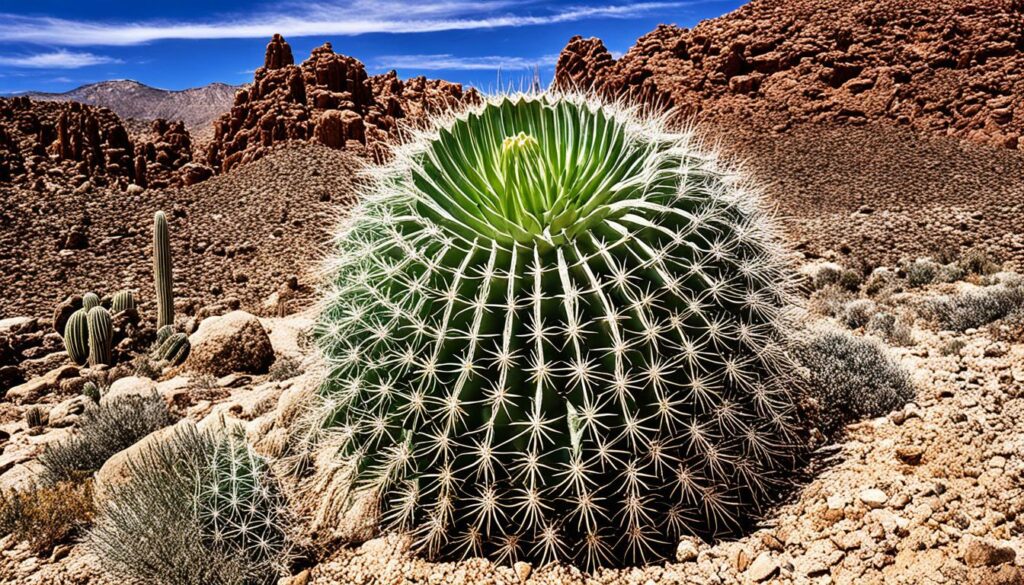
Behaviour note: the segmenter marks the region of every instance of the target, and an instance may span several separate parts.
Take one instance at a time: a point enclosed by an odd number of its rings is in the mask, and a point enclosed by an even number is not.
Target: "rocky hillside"
[[[358,59],[334,53],[330,42],[314,49],[310,57],[300,65],[295,65],[290,45],[279,35],[275,35],[267,47],[264,66],[257,69],[251,86],[238,92],[232,109],[215,122],[215,136],[206,153],[209,165],[219,171],[227,171],[238,164],[258,159],[273,145],[292,140],[310,141],[337,149],[347,149],[382,154],[385,142],[397,133],[399,120],[422,120],[424,113],[444,110],[465,100],[478,99],[474,90],[464,92],[461,85],[422,77],[400,80],[394,71],[379,76],[368,76],[363,64]]]
[[[176,91],[155,88],[133,80],[112,80],[85,85],[64,93],[29,92],[25,96],[37,101],[71,101],[108,108],[121,117],[145,120],[162,119],[182,121],[190,132],[200,131],[211,125],[212,121],[231,108],[236,91],[241,87],[220,83],[212,83],[204,86]]]
[[[279,288],[285,297],[310,294],[312,279],[305,271],[316,267],[338,212],[352,203],[353,170],[359,162],[349,154],[314,145],[295,144],[276,150],[264,160],[199,184],[181,188],[151,189],[142,192],[95,188],[78,193],[59,187],[43,196],[19,186],[0,188],[0,291],[0,318],[13,315],[48,316],[66,296],[93,290],[105,293],[134,288],[144,307],[153,303],[151,249],[153,212],[164,209],[169,218],[174,264],[175,294],[185,315],[206,304],[221,303],[276,314],[276,306],[262,306]]]
[[[856,126],[878,119],[935,135],[950,135],[1009,149],[1024,148],[1024,2],[1018,0],[755,0],[732,13],[702,23],[690,30],[664,24],[643,37],[620,60],[614,60],[599,39],[573,38],[559,57],[554,83],[562,87],[594,87],[610,96],[635,95],[673,107],[685,115],[733,114],[759,129],[780,132],[799,122],[832,122]]]

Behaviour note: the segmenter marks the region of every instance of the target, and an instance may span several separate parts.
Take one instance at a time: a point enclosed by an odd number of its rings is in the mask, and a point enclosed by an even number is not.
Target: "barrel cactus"
[[[100,298],[97,294],[92,292],[88,292],[82,296],[83,304],[83,308],[86,312],[90,311],[94,307],[100,306],[101,302]]]
[[[672,128],[665,120],[579,96],[542,94],[494,97],[458,115],[446,116],[396,150],[394,160],[380,168],[338,233],[315,337],[330,370],[318,393],[321,406],[310,422],[312,447],[337,449],[337,458],[351,465],[347,493],[376,496],[386,527],[413,532],[420,550],[431,556],[485,555],[503,562],[571,560],[588,567],[649,562],[668,556],[682,534],[710,536],[732,532],[760,510],[786,480],[802,451],[786,352],[791,279],[770,222],[759,208],[757,192],[686,133]]]
[[[111,312],[114,314],[118,314],[131,309],[136,309],[136,303],[134,293],[128,290],[124,290],[114,294],[111,300]]]
[[[164,338],[161,343],[158,333],[158,344],[153,351],[150,357],[172,365],[179,365],[186,359],[191,350],[191,346],[187,334],[180,333],[172,333]]]
[[[69,356],[74,363],[78,365],[84,365],[88,361],[89,355],[89,343],[88,320],[86,309],[79,309],[71,315],[65,325],[63,337],[66,350]]]
[[[101,306],[96,306],[87,312],[88,329],[89,362],[91,366],[100,365],[112,365],[112,351],[113,329],[111,314]]]

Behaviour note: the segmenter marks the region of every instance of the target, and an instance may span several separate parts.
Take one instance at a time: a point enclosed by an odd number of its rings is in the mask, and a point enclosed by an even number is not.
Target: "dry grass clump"
[[[869,299],[854,299],[844,305],[840,315],[840,320],[849,328],[854,329],[866,326],[874,315],[878,312],[878,307],[875,302]]]
[[[113,455],[129,447],[150,433],[172,424],[174,420],[161,396],[154,393],[148,396],[126,395],[105,404],[88,406],[81,416],[77,432],[62,440],[46,446],[39,460],[45,469],[45,476],[48,481],[54,482],[81,478],[97,470]]]
[[[908,371],[891,356],[885,347],[876,340],[856,336],[840,329],[820,328],[808,332],[798,339],[794,349],[794,356],[807,371],[811,396],[818,403],[818,425],[825,434],[835,433],[844,425],[864,418],[881,416],[913,399],[916,393]]]
[[[13,534],[16,540],[27,542],[31,550],[37,554],[49,553],[56,545],[68,542],[90,524],[94,513],[92,489],[92,480],[79,483],[66,481],[48,485],[41,485],[18,491],[0,491],[0,535]]]
[[[1003,318],[1021,307],[1024,302],[1024,286],[1014,282],[1004,282],[970,291],[957,294],[936,296],[926,300],[921,307],[922,314],[943,329],[962,332],[968,329],[977,328]]]
[[[865,332],[880,338],[890,345],[905,347],[914,345],[914,341],[911,324],[905,319],[884,311],[880,311],[873,314],[865,326]]]
[[[153,444],[128,463],[130,481],[113,487],[98,511],[86,544],[99,558],[102,566],[111,573],[131,580],[168,585],[245,585],[277,582],[290,555],[290,521],[284,505],[284,498],[263,459],[253,453],[242,437],[229,433],[221,435],[198,431],[193,424],[179,427],[168,439]]]

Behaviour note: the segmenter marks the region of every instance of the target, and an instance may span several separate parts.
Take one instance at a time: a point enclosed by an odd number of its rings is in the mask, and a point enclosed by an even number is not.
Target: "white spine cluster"
[[[384,168],[340,232],[316,334],[331,371],[322,388],[318,425],[342,441],[339,457],[354,462],[353,488],[378,494],[388,526],[414,531],[427,554],[487,555],[502,561],[571,559],[589,567],[661,559],[682,534],[710,535],[730,531],[761,506],[793,464],[797,450],[783,344],[790,279],[769,223],[757,207],[757,194],[695,144],[692,133],[670,133],[663,121],[577,96],[529,95],[499,97],[438,123],[434,131],[416,137]],[[515,204],[527,221],[502,213],[512,195],[502,191],[500,153],[504,137],[536,135],[546,159],[528,168],[544,184],[537,199]]]

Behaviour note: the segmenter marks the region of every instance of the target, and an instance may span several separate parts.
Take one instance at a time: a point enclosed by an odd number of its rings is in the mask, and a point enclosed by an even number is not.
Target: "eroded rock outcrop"
[[[663,24],[641,39],[617,62],[597,39],[573,38],[560,55],[554,81],[558,87],[593,89],[615,98],[634,95],[675,108],[682,116],[730,114],[766,130],[783,131],[794,123],[823,122],[858,125],[878,119],[939,135],[954,135],[980,143],[1007,148],[1024,148],[1024,9],[1022,3],[1003,0],[913,2],[906,0],[755,0],[732,13],[700,24],[691,30]]]
[[[252,86],[238,92],[232,110],[215,122],[215,136],[206,153],[208,164],[219,172],[226,172],[237,165],[261,158],[275,145],[292,140],[313,141],[336,149],[363,150],[378,156],[382,155],[384,142],[395,135],[400,118],[414,123],[429,114],[478,97],[474,90],[464,91],[461,85],[421,77],[401,81],[394,71],[378,76],[369,76],[363,64],[357,59],[335,53],[329,42],[313,50],[310,57],[300,65],[294,65],[290,47],[280,35],[275,35],[268,45],[263,67],[257,69]]]

